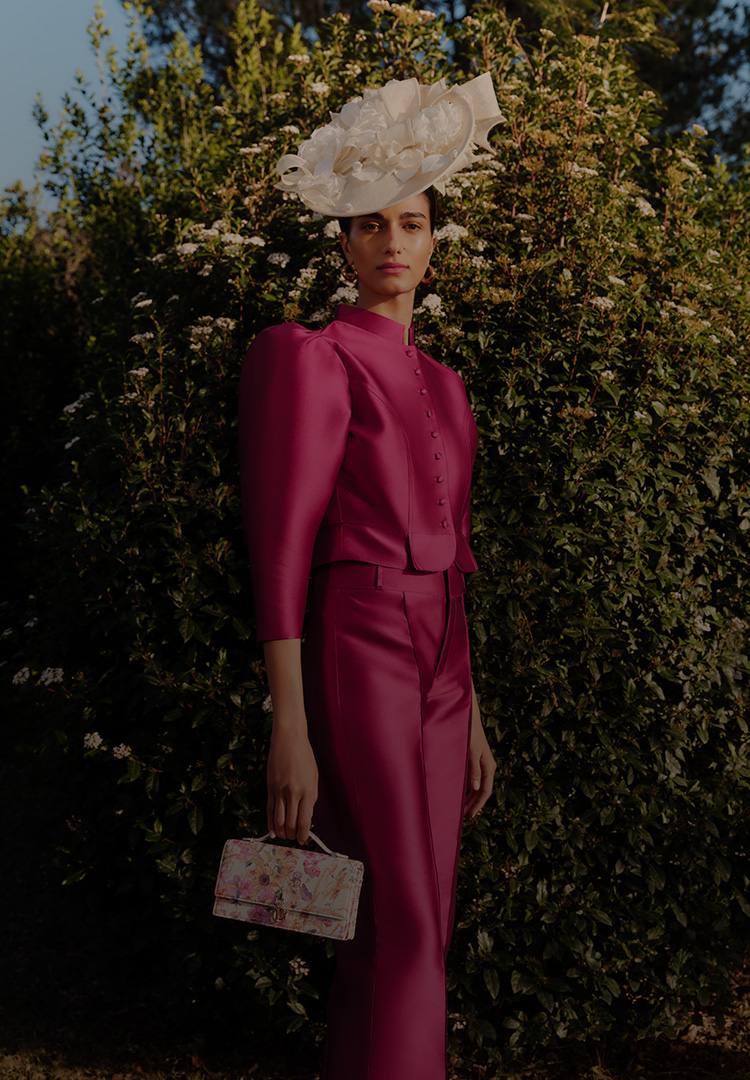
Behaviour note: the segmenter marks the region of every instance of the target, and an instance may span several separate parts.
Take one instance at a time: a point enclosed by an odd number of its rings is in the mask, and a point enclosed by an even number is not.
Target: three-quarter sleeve
[[[315,538],[331,497],[345,453],[351,410],[348,376],[332,342],[293,323],[267,328],[254,341],[244,361],[240,385],[240,465],[243,523],[250,561],[258,640],[300,638]]]

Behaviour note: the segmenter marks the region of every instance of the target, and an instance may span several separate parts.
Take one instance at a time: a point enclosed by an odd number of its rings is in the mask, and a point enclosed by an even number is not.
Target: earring
[[[353,263],[348,263],[347,261],[341,271],[341,275],[346,282],[352,284],[358,281],[358,275],[355,267]]]
[[[422,279],[422,283],[427,284],[433,281],[436,276],[435,271],[429,263],[424,276]]]

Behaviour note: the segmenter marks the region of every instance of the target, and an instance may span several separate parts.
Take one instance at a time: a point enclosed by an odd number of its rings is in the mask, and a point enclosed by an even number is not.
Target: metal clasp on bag
[[[279,890],[276,895],[275,902],[271,909],[272,917],[272,921],[279,923],[285,921],[287,916],[287,912],[283,905],[284,898],[283,891]]]

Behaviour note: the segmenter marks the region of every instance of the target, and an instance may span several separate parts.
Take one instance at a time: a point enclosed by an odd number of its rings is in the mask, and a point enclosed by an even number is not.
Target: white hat
[[[284,155],[277,164],[279,190],[296,193],[309,208],[326,216],[343,217],[372,213],[390,207],[435,185],[439,191],[449,178],[475,160],[473,150],[475,144],[492,152],[487,140],[490,129],[505,119],[500,112],[489,72],[465,83],[448,88],[444,78],[430,86],[421,86],[416,79],[393,80],[378,88],[368,88],[310,136],[294,154]]]

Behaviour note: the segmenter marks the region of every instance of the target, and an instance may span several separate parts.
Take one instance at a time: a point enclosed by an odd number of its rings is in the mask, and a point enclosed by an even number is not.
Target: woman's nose
[[[386,251],[389,253],[395,253],[401,251],[401,238],[396,228],[390,228],[385,238],[386,244]]]

